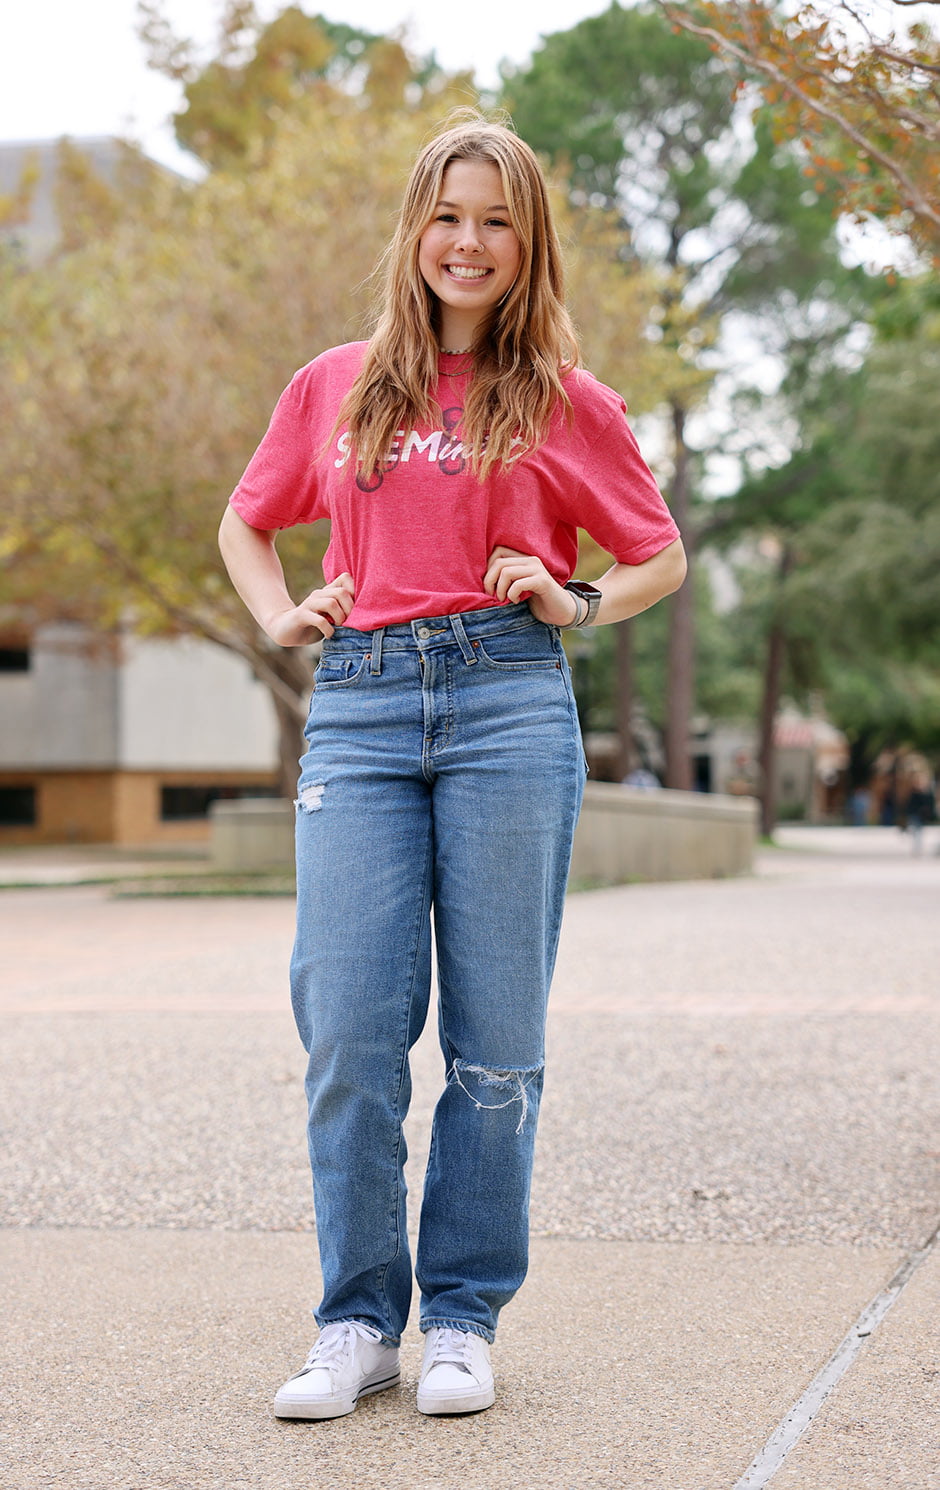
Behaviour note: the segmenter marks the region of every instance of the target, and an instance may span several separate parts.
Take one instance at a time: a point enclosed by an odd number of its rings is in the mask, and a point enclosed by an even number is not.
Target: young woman
[[[219,541],[237,591],[275,644],[300,647],[322,637],[297,801],[298,908],[291,997],[308,1060],[309,1142],[323,1283],[319,1338],[304,1368],[276,1394],[276,1415],[315,1420],[350,1413],[359,1397],[399,1382],[398,1345],[409,1314],[413,1271],[406,1227],[403,1124],[410,1098],[409,1053],[428,1016],[433,918],[445,1084],[435,1112],[415,1258],[425,1350],[416,1406],[431,1415],[478,1411],[495,1401],[489,1351],[499,1314],[526,1274],[530,1177],[543,1074],[545,1015],[585,766],[560,630],[632,617],[681,585],[686,566],[677,530],[630,433],[621,397],[578,368],[576,339],[563,304],[561,257],[537,158],[510,129],[475,118],[439,136],[418,156],[384,266],[384,308],[371,340],[329,349],[293,377],[225,513]],[[280,528],[330,518],[324,585],[294,603],[274,547]],[[580,525],[617,561],[594,586],[571,585]]]

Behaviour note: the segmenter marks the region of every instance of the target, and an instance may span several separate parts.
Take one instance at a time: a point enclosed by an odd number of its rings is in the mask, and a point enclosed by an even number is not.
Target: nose
[[[483,253],[483,249],[478,230],[470,223],[465,223],[462,227],[456,247],[462,252],[473,253]]]

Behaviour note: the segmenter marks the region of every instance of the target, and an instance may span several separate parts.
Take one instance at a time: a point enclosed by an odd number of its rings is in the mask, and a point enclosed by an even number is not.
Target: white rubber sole
[[[361,1397],[388,1389],[401,1383],[400,1369],[393,1374],[374,1381],[366,1381],[353,1393],[327,1398],[304,1398],[299,1395],[292,1397],[281,1391],[274,1398],[274,1415],[281,1419],[316,1421],[338,1417],[351,1413]]]
[[[416,1404],[419,1411],[426,1415],[453,1415],[476,1412],[489,1408],[495,1401],[495,1386],[492,1384],[477,1391],[446,1396],[434,1393],[423,1393],[419,1387]]]

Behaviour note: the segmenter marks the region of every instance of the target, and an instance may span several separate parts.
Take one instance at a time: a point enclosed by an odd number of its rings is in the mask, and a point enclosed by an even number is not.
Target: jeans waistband
[[[469,659],[470,639],[544,625],[532,615],[527,602],[518,602],[442,616],[417,618],[407,622],[391,624],[372,631],[362,631],[344,625],[323,643],[323,651],[332,654],[344,651],[369,651],[380,656],[383,652],[407,650],[427,650],[456,645]]]

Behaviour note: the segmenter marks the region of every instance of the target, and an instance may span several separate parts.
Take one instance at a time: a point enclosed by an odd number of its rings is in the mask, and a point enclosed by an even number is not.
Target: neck
[[[438,331],[438,345],[442,350],[463,352],[469,350],[473,345],[480,327],[478,319],[470,320],[463,316],[450,313],[441,316]]]

